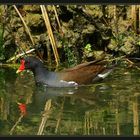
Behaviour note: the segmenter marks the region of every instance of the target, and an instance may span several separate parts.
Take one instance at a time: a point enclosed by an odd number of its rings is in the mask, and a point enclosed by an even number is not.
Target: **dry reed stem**
[[[47,11],[44,5],[40,5],[40,6],[42,13],[45,23],[48,33],[49,38],[51,43],[55,58],[55,60],[58,67],[59,64],[59,56],[57,51],[57,47],[53,34],[49,19]]]
[[[44,112],[42,115],[42,119],[40,124],[39,129],[37,133],[37,135],[42,135],[43,133],[44,128],[47,120],[49,117],[50,110],[51,106],[51,101],[53,100],[49,99],[46,103],[45,105]]]
[[[35,46],[35,43],[30,32],[30,31],[23,18],[19,11],[15,5],[13,5],[14,8],[18,14],[21,20],[22,21],[25,28],[25,30],[29,36],[33,46],[34,44]],[[42,59],[42,57],[38,51],[37,52],[38,54],[41,59]],[[12,58],[13,61],[14,58],[16,57]],[[11,60],[11,59],[9,60],[10,62]],[[25,51],[24,50],[24,52],[25,52]]]
[[[140,5],[139,7],[139,31],[140,29]]]
[[[56,7],[54,5],[52,6],[54,11],[55,15],[59,28],[59,30],[63,36],[63,34],[62,28],[60,24],[60,23],[56,9]]]
[[[133,105],[132,109],[133,107],[133,134],[135,135],[139,135],[139,110],[138,105],[139,107],[138,100],[138,96],[136,92],[134,95]]]
[[[113,8],[114,12],[114,18],[115,30],[115,37],[118,37],[118,21],[117,8],[115,4],[114,6],[114,10]]]
[[[21,119],[25,116],[22,114],[18,119],[17,121],[11,129],[10,131],[10,135],[12,135],[16,127],[21,121]]]
[[[65,101],[65,97],[64,97],[61,107],[58,119],[56,124],[55,133],[59,132],[58,131],[58,128],[60,124],[61,119],[62,117],[64,105]]]
[[[84,135],[89,135],[89,112],[86,112],[84,118],[85,119],[84,126]]]
[[[34,41],[31,34],[29,29],[24,20],[22,17],[22,16],[19,11],[15,5],[13,5],[14,8],[18,14],[20,18],[23,23],[23,24],[25,27],[26,31],[28,34],[33,45],[35,45]]]
[[[115,114],[116,118],[116,123],[117,131],[117,135],[120,135],[120,129],[119,116],[119,112],[118,105],[116,109],[115,108],[115,112],[116,116]]]
[[[134,27],[135,32],[136,30],[136,5],[132,5],[131,7],[131,11],[132,23]]]
[[[116,9],[116,5],[112,6],[115,8],[113,8],[114,12],[114,20],[116,24],[117,17],[116,14],[117,16]]]

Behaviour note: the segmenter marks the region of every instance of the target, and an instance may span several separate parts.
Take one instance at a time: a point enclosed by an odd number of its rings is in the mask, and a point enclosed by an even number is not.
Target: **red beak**
[[[25,69],[25,65],[23,64],[25,64],[25,60],[21,60],[21,64],[19,68],[19,69],[15,72],[18,73],[24,70]]]

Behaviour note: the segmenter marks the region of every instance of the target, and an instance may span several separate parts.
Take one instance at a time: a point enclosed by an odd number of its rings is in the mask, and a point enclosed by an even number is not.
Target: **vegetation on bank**
[[[0,29],[0,60],[3,62],[16,62],[18,58],[26,55],[31,54],[36,55],[49,65],[56,65],[65,64],[65,66],[70,67],[82,62],[83,61],[88,61],[96,59],[107,58],[111,58],[123,56],[130,56],[139,57],[140,51],[139,53],[140,43],[139,39],[140,19],[140,10],[139,5],[45,5],[2,5],[0,7],[1,15],[0,22],[1,20]]]

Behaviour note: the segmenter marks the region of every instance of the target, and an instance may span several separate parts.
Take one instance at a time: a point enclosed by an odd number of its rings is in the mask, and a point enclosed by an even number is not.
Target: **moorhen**
[[[21,64],[19,68],[16,73],[18,73],[26,69],[28,69],[32,71],[34,75],[36,84],[37,83],[41,83],[47,85],[45,86],[54,87],[70,87],[82,85],[89,84],[96,82],[103,79],[109,75],[113,69],[114,67],[114,65],[110,66],[112,67],[107,67],[106,61],[102,60],[97,60],[80,64],[72,68],[67,69],[59,72],[48,71],[42,62],[42,61],[37,58],[33,56],[28,56],[21,60]]]

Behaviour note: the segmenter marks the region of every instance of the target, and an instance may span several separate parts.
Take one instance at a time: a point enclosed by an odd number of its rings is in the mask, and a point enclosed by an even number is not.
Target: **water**
[[[140,86],[140,71],[136,69],[130,69],[121,67],[117,67],[103,82],[77,88],[47,88],[44,86],[40,86],[35,84],[33,76],[31,72],[24,72],[18,76],[15,69],[7,68],[0,68],[0,135],[46,135],[79,136],[89,135],[92,136],[118,136],[116,135],[130,136],[139,135],[139,120]],[[26,103],[27,110],[27,114],[23,117],[18,107],[18,103]]]

